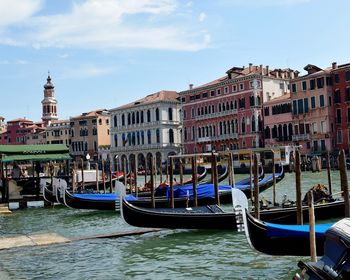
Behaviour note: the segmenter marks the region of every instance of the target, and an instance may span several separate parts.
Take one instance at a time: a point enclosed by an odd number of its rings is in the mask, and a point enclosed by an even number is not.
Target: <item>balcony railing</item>
[[[197,139],[197,143],[209,142],[216,141],[224,140],[229,139],[238,139],[239,135],[238,133],[232,133],[228,134],[225,134],[216,136],[208,137],[202,137]]]
[[[292,138],[293,141],[299,141],[310,140],[310,134],[300,134],[298,135],[293,135]]]
[[[211,119],[225,116],[238,114],[238,110],[236,109],[230,109],[230,110],[218,112],[209,114],[199,115],[196,116],[192,119],[198,120]]]
[[[175,143],[171,144],[167,143],[168,144],[151,144],[143,145],[129,146],[129,145],[121,147],[113,147],[111,150],[115,152],[130,152],[144,150],[153,150],[169,148],[178,148],[182,145],[179,143]]]

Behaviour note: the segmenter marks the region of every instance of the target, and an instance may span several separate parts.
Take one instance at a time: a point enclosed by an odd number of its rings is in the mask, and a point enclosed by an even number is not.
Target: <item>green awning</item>
[[[67,146],[62,144],[49,144],[47,145],[0,145],[0,161],[4,162],[21,161],[33,160],[34,161],[57,160],[63,160],[70,159],[69,150]]]

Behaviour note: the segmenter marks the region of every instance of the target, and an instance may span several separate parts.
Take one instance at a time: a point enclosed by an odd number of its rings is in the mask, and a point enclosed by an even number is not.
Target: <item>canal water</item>
[[[264,255],[254,251],[249,247],[244,234],[230,231],[165,230],[160,232],[147,233],[143,235],[109,239],[97,239],[76,241],[65,244],[35,247],[21,247],[0,251],[0,279],[136,279],[287,279],[291,279],[298,270],[297,263],[300,257],[277,257]],[[46,233],[56,233],[68,238],[74,238],[94,235],[120,232],[137,229],[126,224],[118,213],[112,212],[68,209],[62,206],[55,206],[51,208],[30,208],[23,210],[15,210],[12,215],[0,216],[0,242],[2,237],[31,234]],[[295,174],[287,173],[285,177],[277,186],[277,193],[279,202],[286,193],[290,199],[295,199]],[[325,170],[320,173],[302,172],[302,187],[304,192],[317,183],[327,184],[327,174]],[[339,192],[339,171],[332,171],[333,192]],[[268,199],[272,199],[272,188],[261,194]],[[225,210],[231,210],[230,205],[224,205]]]

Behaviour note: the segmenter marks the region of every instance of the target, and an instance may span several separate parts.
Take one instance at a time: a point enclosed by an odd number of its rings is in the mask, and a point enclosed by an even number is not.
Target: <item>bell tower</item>
[[[45,126],[49,125],[53,120],[58,120],[57,109],[57,101],[55,98],[55,94],[54,87],[51,81],[50,73],[48,73],[47,82],[44,86],[44,99],[41,101],[42,105],[42,120],[45,124]]]

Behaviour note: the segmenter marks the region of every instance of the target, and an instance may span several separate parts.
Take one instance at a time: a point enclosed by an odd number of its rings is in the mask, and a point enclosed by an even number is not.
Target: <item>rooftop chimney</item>
[[[263,65],[261,64],[259,68],[260,75],[263,75]]]
[[[192,90],[193,88],[193,84],[189,84],[189,89]]]
[[[337,69],[337,62],[333,62],[332,65],[332,69]]]
[[[252,65],[254,64],[250,63],[249,64],[249,73],[253,72],[252,71]]]
[[[269,76],[270,76],[269,67],[270,66],[266,65],[266,75]]]

